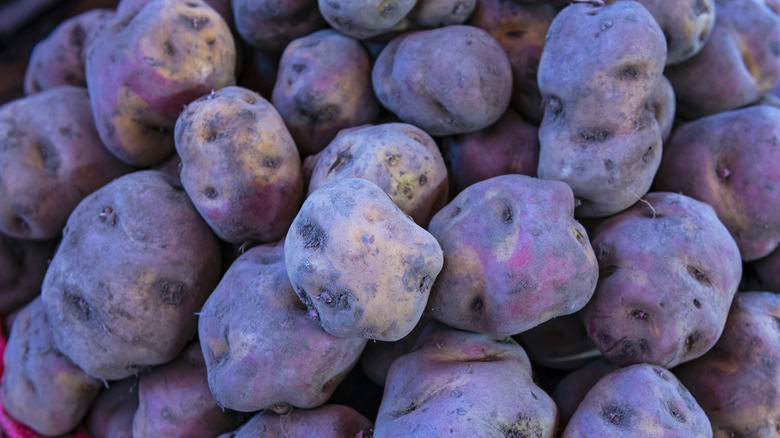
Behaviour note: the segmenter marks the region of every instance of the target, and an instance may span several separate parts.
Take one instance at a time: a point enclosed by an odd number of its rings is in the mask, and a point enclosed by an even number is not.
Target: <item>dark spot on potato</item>
[[[204,190],[204,192],[205,196],[209,199],[213,199],[217,198],[218,194],[218,192],[216,188],[212,186],[207,186]]]
[[[623,359],[633,359],[636,353],[636,345],[633,341],[625,339],[620,342],[620,347],[617,354],[617,357]]]
[[[428,180],[426,175],[424,174],[420,175],[420,176],[418,181],[420,186],[422,186],[426,184]]]
[[[642,156],[642,162],[647,163],[651,161],[655,154],[654,153],[654,149],[652,145],[651,145],[645,152]]]
[[[667,401],[666,405],[669,413],[675,420],[681,423],[686,423],[687,421],[686,417],[676,405],[673,401]]]
[[[575,228],[574,230],[574,234],[577,241],[582,244],[586,243],[586,240],[584,235],[579,229]]]
[[[70,306],[75,311],[76,319],[84,321],[89,321],[92,315],[92,309],[88,302],[84,298],[77,294],[65,289],[63,292],[63,299],[66,305]]]
[[[306,70],[306,65],[304,64],[298,63],[291,65],[291,69],[296,73],[301,73],[305,68]]]
[[[55,176],[61,165],[60,156],[57,150],[47,141],[42,141],[35,142],[35,147],[39,156],[44,170],[47,175],[51,176]]]
[[[604,162],[604,166],[605,170],[610,171],[612,171],[616,166],[614,162],[610,159],[605,159]]]
[[[329,7],[335,10],[340,10],[341,8],[340,4],[339,3],[334,1],[331,1],[326,4],[329,6]]]
[[[163,44],[163,48],[165,53],[169,56],[174,56],[176,52],[176,51],[173,45],[170,41],[165,41]]]
[[[59,129],[59,133],[64,137],[69,138],[73,138],[74,134],[71,128],[66,126],[64,126]]]
[[[513,30],[505,32],[505,36],[512,38],[520,38],[525,34],[525,30]]]
[[[706,14],[710,13],[710,9],[705,0],[696,0],[691,7],[692,16],[695,18],[702,14]]]
[[[364,308],[360,307],[358,307],[354,310],[353,314],[353,318],[355,321],[359,321],[361,320],[363,316],[365,311]]]
[[[628,428],[631,424],[633,418],[636,414],[632,408],[626,405],[622,405],[615,402],[611,402],[602,406],[601,417],[607,424],[623,428]]]
[[[546,99],[546,105],[550,108],[554,115],[560,115],[563,110],[563,106],[562,102],[558,97],[551,96]]]
[[[481,312],[483,308],[483,302],[482,297],[478,296],[473,299],[473,300],[471,304],[471,309],[476,312]]]
[[[341,169],[349,163],[350,163],[353,157],[349,150],[350,149],[344,149],[338,151],[336,155],[336,159],[333,163],[328,170],[328,175],[334,171],[337,171]]]
[[[694,347],[702,338],[702,334],[698,332],[694,332],[685,339],[683,348],[684,354],[688,354],[692,351]]]
[[[305,220],[298,224],[296,231],[299,238],[305,249],[314,250],[318,250],[323,249],[327,242],[327,237],[325,231],[315,222]]]
[[[191,23],[192,28],[196,30],[199,30],[206,26],[210,20],[208,19],[210,18],[203,16],[199,16],[201,17],[196,17],[192,18]]]
[[[69,40],[69,44],[76,49],[80,53],[83,48],[87,38],[87,34],[84,28],[79,24],[77,24],[72,28]]]
[[[614,273],[618,268],[618,266],[614,265],[610,265],[599,269],[599,278],[602,279],[607,278],[614,274]]]
[[[637,79],[640,75],[641,70],[637,66],[631,65],[622,67],[618,73],[618,78],[621,80],[632,80]]]
[[[513,212],[511,206],[505,203],[503,207],[503,211],[501,215],[501,220],[504,225],[511,225],[513,222]]]
[[[701,302],[697,299],[693,299],[693,303],[696,308],[701,308]]]
[[[687,272],[698,282],[710,286],[712,285],[711,281],[707,275],[699,269],[691,265],[686,265]]]
[[[281,164],[282,164],[283,160],[281,157],[264,157],[262,161],[262,166],[266,168],[278,169]]]
[[[167,305],[175,306],[179,306],[182,302],[184,298],[185,287],[183,283],[173,280],[159,280],[156,285],[163,303]]]
[[[548,434],[545,429],[539,421],[526,417],[521,412],[515,422],[505,426],[501,426],[501,431],[503,438],[523,438],[542,437]]]
[[[646,320],[649,316],[649,314],[641,310],[634,310],[631,314],[631,315],[634,319],[641,320]]]
[[[586,141],[591,142],[596,142],[598,143],[606,141],[613,137],[613,133],[612,132],[599,128],[594,128],[592,129],[581,129],[577,132],[579,136]]]
[[[198,4],[194,2],[185,2],[186,6],[191,8],[199,6],[198,5]]]
[[[454,217],[458,215],[462,212],[462,209],[459,207],[456,206],[451,210],[452,212],[451,216]]]

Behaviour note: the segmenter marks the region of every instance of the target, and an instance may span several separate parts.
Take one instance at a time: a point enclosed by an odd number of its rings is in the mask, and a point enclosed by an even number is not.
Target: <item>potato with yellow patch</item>
[[[385,341],[395,341],[409,334],[421,317],[433,283],[442,268],[443,260],[442,252],[436,239],[399,209],[378,185],[365,179],[344,178],[325,184],[307,198],[289,230],[285,242],[285,261],[288,275],[295,291],[310,311],[312,317],[320,320],[325,331],[339,337],[360,337]]]

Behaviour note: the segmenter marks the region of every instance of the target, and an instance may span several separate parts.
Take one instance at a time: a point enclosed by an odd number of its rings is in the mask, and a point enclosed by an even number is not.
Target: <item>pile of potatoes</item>
[[[63,21],[32,51],[24,83],[25,97],[0,104],[0,309],[7,335],[0,400],[9,416],[42,436],[62,436],[79,429],[96,438],[145,437],[634,437],[769,437],[780,429],[780,0],[119,0],[114,9],[93,9]]]

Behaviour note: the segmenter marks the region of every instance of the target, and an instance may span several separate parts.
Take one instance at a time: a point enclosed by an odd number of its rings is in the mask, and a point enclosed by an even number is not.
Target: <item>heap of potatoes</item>
[[[81,426],[93,437],[586,437],[767,437],[780,435],[780,24],[780,0],[120,0],[114,9],[95,9],[65,20],[33,50],[24,83],[26,96],[0,105],[0,311],[9,327],[0,400],[10,416],[43,436],[61,436]]]

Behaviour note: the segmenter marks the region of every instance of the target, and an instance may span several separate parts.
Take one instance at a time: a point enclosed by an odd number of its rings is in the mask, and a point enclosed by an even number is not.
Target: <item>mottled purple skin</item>
[[[284,246],[278,244],[254,247],[241,255],[231,266],[200,312],[199,333],[208,372],[208,382],[212,393],[219,403],[230,409],[247,412],[273,408],[279,410],[285,407],[314,408],[326,402],[340,382],[355,365],[366,343],[364,338],[337,338],[323,331],[319,324],[311,319],[308,311],[296,295],[287,276],[284,260]]]
[[[59,239],[44,241],[23,240],[15,239],[0,234],[0,315],[7,315],[31,301],[40,294],[41,285],[50,260],[55,252]]]
[[[59,237],[70,213],[83,198],[100,187],[134,169],[121,162],[105,149],[96,130],[86,88],[72,86],[62,86],[10,102],[0,107],[0,204],[0,233],[20,239],[46,240]]]
[[[744,261],[752,261],[766,256],[780,245],[780,166],[775,165],[780,161],[780,109],[763,105],[721,113],[681,125],[674,133],[671,139],[664,147],[664,156],[655,181],[656,190],[679,192],[711,205],[736,241]]]
[[[674,90],[671,84],[667,78],[663,76],[658,83],[651,96],[651,103],[660,130],[662,139],[665,144],[668,141],[674,126],[676,111],[676,102]]]
[[[601,359],[593,360],[568,374],[560,381],[551,395],[555,402],[559,410],[559,429],[563,430],[568,424],[572,416],[587,394],[601,378],[620,368],[602,357]]]
[[[239,427],[248,418],[246,414],[224,409],[211,394],[207,379],[206,365],[199,342],[194,342],[185,349],[178,358],[141,376],[138,385],[138,396],[139,404],[133,420],[132,429],[134,438],[211,438]]]
[[[98,396],[93,404],[84,424],[92,438],[133,438],[132,433],[133,418],[138,407],[138,380],[135,376],[120,381],[114,382]]]
[[[712,437],[711,425],[704,411],[691,394],[670,371],[655,365],[647,364],[638,364],[617,370],[604,376],[593,386],[575,412],[563,433],[562,438],[615,436],[637,438],[669,438]]]
[[[584,310],[583,318],[589,335],[608,360],[622,366],[645,362],[669,368],[700,356],[710,349],[722,332],[731,302],[739,284],[742,273],[742,265],[737,246],[710,206],[681,194],[657,192],[649,194],[636,206],[603,222],[591,241],[599,261],[600,277],[595,294]]]
[[[290,134],[283,121],[270,102],[251,90],[231,86],[201,97],[188,105],[178,118],[175,129],[176,150],[183,161],[180,176],[182,184],[196,208],[212,229],[221,239],[232,243],[277,241],[285,235],[297,212],[303,197],[303,183],[300,157]]]
[[[381,406],[375,423],[374,438],[399,437],[463,436],[486,437],[555,437],[558,410],[551,398],[535,384],[532,378],[531,364],[522,348],[510,338],[497,339],[484,335],[457,330],[435,322],[428,326],[419,339],[413,351],[397,359],[390,368]]]
[[[318,0],[319,11],[327,22],[336,30],[341,33],[357,39],[366,39],[379,36],[405,26],[404,18],[411,12],[418,0]]]
[[[757,275],[766,289],[775,293],[780,294],[780,249],[777,249],[768,256],[753,263]]]
[[[512,88],[512,70],[505,51],[491,35],[475,26],[454,25],[436,29],[405,33],[395,38],[386,45],[376,60],[372,73],[373,88],[380,102],[403,121],[420,127],[433,136],[440,136],[467,133],[487,127],[497,121],[509,106]]]
[[[371,421],[350,407],[331,404],[308,410],[301,410],[295,409],[282,415],[269,411],[264,411],[257,414],[248,422],[233,433],[222,435],[218,438],[279,438],[302,437],[335,438],[371,438]]]
[[[710,419],[715,438],[742,437],[769,437],[777,435],[777,425],[780,419],[780,371],[777,364],[780,360],[780,332],[777,327],[780,316],[780,296],[769,292],[741,292],[736,295],[722,336],[711,350],[701,358],[673,369],[676,375],[698,401]]]
[[[373,92],[371,81],[371,60],[367,51],[358,40],[345,36],[331,29],[325,29],[294,40],[285,49],[279,64],[279,71],[272,95],[272,101],[291,133],[302,156],[313,154],[325,148],[341,129],[372,123],[376,121],[380,106]]]
[[[273,53],[281,53],[292,40],[307,35],[325,27],[326,23],[316,7],[316,0],[231,0],[236,28],[242,39],[250,45],[261,50]]]
[[[3,358],[4,372],[2,379],[2,405],[11,417],[43,435],[49,436],[62,435],[73,429],[80,423],[103,386],[100,380],[90,377],[75,365],[56,348],[47,318],[40,297],[22,309],[15,319]]]
[[[597,262],[584,228],[573,218],[574,200],[571,190],[562,182],[546,181],[522,175],[503,175],[474,184],[459,194],[432,219],[428,229],[442,247],[446,263],[433,287],[426,309],[431,316],[453,327],[493,335],[515,335],[555,317],[576,312],[588,302],[595,288],[598,275]]]
[[[510,108],[495,124],[481,130],[465,134],[442,138],[442,151],[449,170],[450,190],[453,196],[459,193],[472,184],[497,176],[508,174],[518,174],[536,176],[539,150],[538,128],[528,123],[516,112]]]
[[[575,313],[554,318],[541,324],[514,337],[525,349],[534,364],[548,368],[562,370],[571,370],[576,369],[602,356],[600,352],[588,335],[579,315]]]
[[[122,379],[152,366],[172,361],[197,332],[197,313],[218,282],[220,273],[220,252],[219,241],[198,214],[183,189],[175,179],[161,172],[148,170],[136,172],[117,179],[85,198],[74,211],[67,223],[62,241],[46,273],[41,292],[58,348],[89,374],[105,380]]]
[[[773,88],[780,78],[780,15],[780,3],[776,0],[749,0],[741,1],[715,0],[715,24],[707,42],[695,56],[666,70],[666,74],[673,86],[677,95],[679,114],[688,119],[694,119],[738,108],[759,99]]]
[[[441,27],[456,24],[461,24],[465,23],[474,11],[477,4],[477,0],[417,0],[413,8],[405,18],[413,28],[428,29]]]
[[[107,148],[122,161],[138,166],[147,166],[159,163],[173,154],[175,149],[172,131],[183,106],[213,90],[235,84],[234,74],[236,53],[234,41],[226,22],[213,8],[201,0],[152,0],[130,14],[119,14],[98,32],[87,50],[86,77],[97,129]]]

